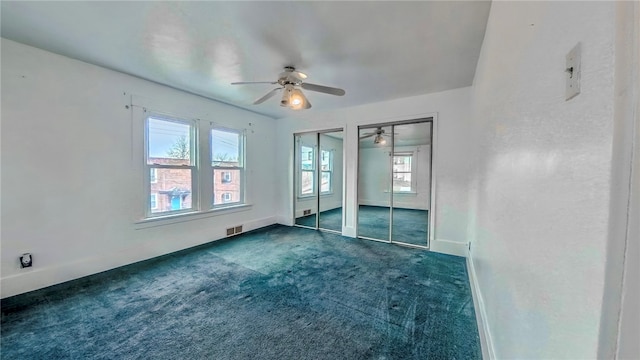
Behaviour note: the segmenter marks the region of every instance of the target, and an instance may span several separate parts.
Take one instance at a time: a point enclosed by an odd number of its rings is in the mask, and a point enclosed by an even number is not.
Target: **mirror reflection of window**
[[[294,173],[295,195],[294,207],[295,221],[296,225],[341,233],[343,224],[342,203],[343,153],[343,130],[305,133],[294,135],[294,159],[295,169]]]
[[[395,193],[408,192],[413,192],[412,176],[413,172],[412,163],[413,153],[395,153],[393,161],[393,190]]]
[[[301,178],[301,184],[300,188],[301,190],[300,195],[312,195],[314,191],[315,168],[314,153],[314,148],[302,145],[301,148]]]

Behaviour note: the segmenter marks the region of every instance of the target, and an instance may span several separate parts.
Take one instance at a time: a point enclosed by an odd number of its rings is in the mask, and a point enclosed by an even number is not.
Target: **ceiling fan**
[[[375,136],[374,140],[374,144],[386,145],[386,141],[385,137],[390,137],[391,135],[385,133],[385,130],[381,128],[383,127],[378,127],[375,131],[371,133],[365,134],[359,137],[360,140]]]
[[[311,91],[315,91],[338,96],[342,96],[346,93],[343,89],[303,82],[308,76],[300,71],[296,71],[293,66],[287,66],[282,73],[279,74],[277,81],[269,82],[234,82],[230,85],[259,84],[277,84],[281,86],[272,90],[260,98],[253,102],[254,105],[260,104],[284,89],[281,100],[280,105],[284,107],[288,107],[295,110],[302,109],[307,109],[311,108],[311,104],[302,92],[300,88]]]

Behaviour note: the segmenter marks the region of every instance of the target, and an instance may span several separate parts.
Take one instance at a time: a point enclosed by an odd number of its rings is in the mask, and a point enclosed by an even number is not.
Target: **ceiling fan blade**
[[[376,133],[370,133],[372,134],[367,134],[359,137],[359,139],[363,139],[371,137],[377,135]]]
[[[234,82],[230,84],[232,85],[236,85],[253,84],[277,84],[277,82]]]
[[[282,89],[283,88],[275,88],[262,97],[256,100],[253,104],[255,105],[260,104],[270,98],[274,96],[278,91]]]
[[[307,90],[325,93],[338,96],[343,96],[346,92],[342,89],[331,87],[324,86],[310,83],[303,83],[302,82],[301,87]]]

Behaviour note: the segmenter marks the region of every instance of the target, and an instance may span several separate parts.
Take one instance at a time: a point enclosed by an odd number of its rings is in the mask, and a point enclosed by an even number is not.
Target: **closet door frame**
[[[297,132],[293,134],[294,158],[294,169],[293,173],[294,181],[292,201],[293,201],[293,226],[329,232],[338,234],[342,234],[342,231],[338,231],[331,229],[320,228],[320,210],[321,180],[322,175],[321,166],[321,144],[320,142],[321,134],[337,132],[345,133],[343,128],[332,128],[330,129],[316,130]],[[313,227],[302,225],[296,223],[296,205],[298,201],[298,183],[300,174],[300,164],[299,160],[300,154],[296,140],[296,137],[309,134],[315,134],[315,147],[314,151],[315,161],[315,169],[314,188],[317,188],[315,192],[315,199],[316,213],[315,226]],[[343,210],[342,215],[341,224],[344,226],[345,213]],[[343,187],[342,204],[344,210],[344,189]],[[344,160],[342,172],[344,175]],[[344,144],[344,135],[343,137],[343,146]],[[344,156],[344,147],[342,156]]]
[[[393,156],[389,156],[389,164],[390,168],[389,179],[390,192],[389,219],[389,232],[387,240],[377,239],[360,235],[359,222],[360,215],[359,210],[360,204],[358,195],[356,211],[356,237],[368,240],[394,244],[409,247],[429,250],[434,240],[435,228],[435,201],[436,177],[434,171],[434,163],[436,147],[436,123],[435,116],[382,123],[368,124],[358,126],[358,138],[362,129],[375,129],[381,127],[391,127],[391,154],[395,153],[395,126],[431,122],[430,157],[429,165],[430,169],[430,187],[428,227],[427,245],[419,245],[393,241],[393,169]],[[358,179],[360,175],[360,169],[361,149],[358,141],[357,165]],[[360,180],[357,184],[359,187]]]

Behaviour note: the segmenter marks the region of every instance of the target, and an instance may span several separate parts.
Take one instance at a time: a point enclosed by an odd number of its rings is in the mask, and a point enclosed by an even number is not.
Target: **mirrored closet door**
[[[360,128],[359,133],[358,190],[358,233],[360,237],[389,242],[390,237],[390,219],[391,195],[389,191],[391,166],[389,156],[392,150],[392,126],[387,126],[372,128]]]
[[[358,209],[358,236],[362,238],[428,248],[432,183],[431,165],[432,161],[431,149],[432,145],[432,121],[428,119],[414,122],[407,122],[371,127],[363,127],[359,128]]]
[[[294,203],[295,225],[310,228],[331,231],[341,233],[343,221],[342,201],[343,197],[343,132],[341,128],[319,132],[302,133],[294,135]]]

